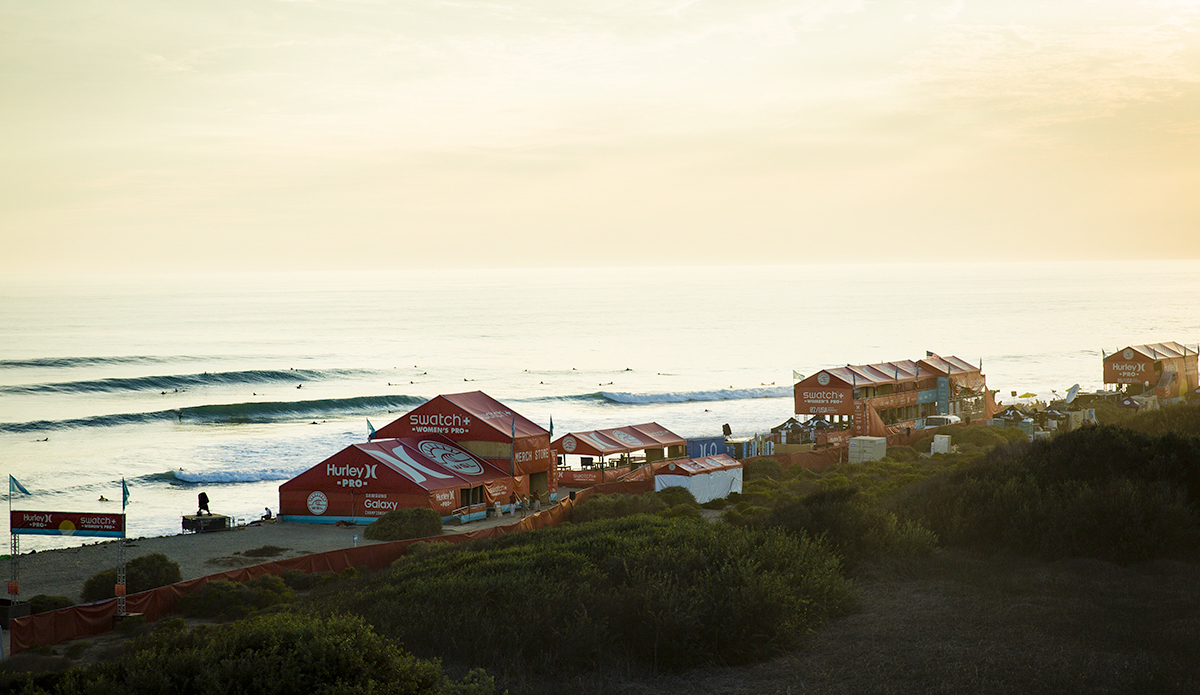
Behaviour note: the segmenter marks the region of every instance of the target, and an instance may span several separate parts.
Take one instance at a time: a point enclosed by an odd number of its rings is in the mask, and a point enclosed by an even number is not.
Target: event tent
[[[439,395],[378,430],[375,438],[407,437],[435,433],[444,435],[472,453],[487,460],[495,466],[516,476],[545,474],[553,470],[549,432],[481,391],[456,394]],[[554,486],[552,479],[548,481],[552,490]]]
[[[555,441],[551,446],[556,452],[569,454],[599,457],[631,453],[636,451],[660,449],[682,456],[686,446],[686,440],[660,425],[652,422],[643,424],[591,431],[571,432]]]
[[[464,449],[448,438],[437,433],[395,439],[379,439],[349,446],[280,486],[280,518],[285,521],[319,523],[353,522],[368,523],[388,512],[403,507],[429,507],[446,520],[457,517],[466,521],[485,517],[487,505],[498,501],[504,504],[515,487],[506,471]]]
[[[659,462],[639,469],[622,478],[627,481],[643,479],[648,476],[653,475],[655,492],[673,486],[684,487],[690,491],[698,503],[704,503],[716,499],[727,497],[731,492],[742,492],[742,463],[725,454],[720,454],[716,456]]]

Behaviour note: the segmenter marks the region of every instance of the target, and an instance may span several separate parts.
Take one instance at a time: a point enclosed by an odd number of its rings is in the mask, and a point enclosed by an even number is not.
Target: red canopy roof
[[[601,456],[630,453],[651,448],[655,449],[670,446],[686,446],[686,440],[656,423],[651,422],[639,425],[634,425],[607,429],[568,433],[553,443],[552,448],[559,452],[582,455]]]
[[[434,433],[442,434],[457,442],[486,442],[511,443],[515,472],[519,475],[549,471],[552,465],[549,449],[549,432],[481,391],[467,393],[439,395],[378,430],[376,438],[406,437]],[[508,451],[496,458],[492,453],[483,452],[490,461],[505,468],[510,464]]]

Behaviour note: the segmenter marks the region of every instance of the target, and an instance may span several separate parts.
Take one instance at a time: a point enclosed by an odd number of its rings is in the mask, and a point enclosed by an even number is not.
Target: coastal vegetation
[[[387,513],[367,526],[362,534],[368,540],[390,541],[437,536],[442,533],[442,519],[436,512],[428,508],[400,508]]]
[[[1031,444],[983,427],[951,428],[959,453],[919,456],[916,448],[894,447],[883,461],[810,471],[762,458],[746,463],[743,493],[731,495],[722,511],[704,511],[682,487],[640,495],[594,495],[576,507],[569,525],[460,544],[420,542],[390,568],[379,572],[265,577],[243,584],[216,581],[180,603],[188,615],[235,622],[189,630],[147,627],[119,653],[90,668],[7,681],[11,688],[50,693],[151,692],[285,692],[289,680],[272,669],[295,668],[307,678],[304,691],[354,692],[557,693],[567,678],[576,692],[770,692],[786,683],[798,690],[1058,692],[1075,689],[1194,693],[1200,682],[1194,659],[1200,550],[1200,405],[1129,416],[1121,426],[1088,427]],[[233,685],[241,677],[254,688]]]
[[[364,577],[352,587],[338,585],[312,593],[309,605],[327,614],[346,612],[364,616],[380,634],[395,639],[416,654],[503,670],[517,667],[543,673],[566,673],[632,665],[654,670],[687,668],[713,662],[736,664],[757,661],[793,648],[831,616],[842,614],[854,605],[853,589],[841,573],[839,560],[823,543],[769,529],[750,529],[686,518],[671,519],[639,514],[453,546],[430,544],[395,563],[391,569]]]
[[[154,553],[130,559],[126,564],[126,590],[131,594],[179,582],[182,578],[179,565],[161,553]],[[96,573],[86,580],[81,593],[83,602],[98,601],[114,597],[118,573],[117,568],[110,568]]]

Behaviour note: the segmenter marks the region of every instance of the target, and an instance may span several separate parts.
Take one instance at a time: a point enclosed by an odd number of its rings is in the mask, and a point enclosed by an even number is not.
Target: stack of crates
[[[879,460],[885,457],[887,452],[887,442],[885,437],[860,436],[849,439],[849,463],[862,463]]]

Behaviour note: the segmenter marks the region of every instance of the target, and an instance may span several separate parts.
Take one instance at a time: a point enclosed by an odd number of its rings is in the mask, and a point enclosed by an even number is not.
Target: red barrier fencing
[[[593,491],[589,489],[578,492],[574,501],[568,499],[553,507],[503,526],[495,526],[465,533],[383,543],[331,551],[241,568],[140,592],[126,597],[126,611],[143,614],[147,623],[175,614],[178,599],[199,590],[210,581],[225,580],[244,582],[266,574],[278,575],[292,568],[307,572],[339,572],[351,567],[381,570],[403,556],[411,544],[424,541],[458,543],[504,535],[509,533],[553,527],[569,519],[572,507],[586,499]],[[49,646],[71,640],[99,635],[112,630],[117,613],[117,599],[112,599],[16,618],[11,621],[10,653],[15,654],[34,646]],[[609,483],[602,487],[627,485],[623,483]]]

